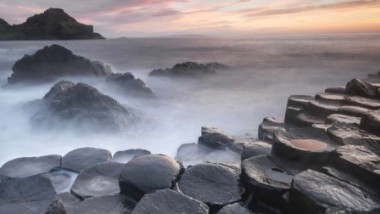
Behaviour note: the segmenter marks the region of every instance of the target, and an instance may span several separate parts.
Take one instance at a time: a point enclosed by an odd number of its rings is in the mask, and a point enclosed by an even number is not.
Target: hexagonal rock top
[[[179,190],[186,195],[203,202],[211,206],[220,206],[231,203],[236,202],[240,200],[242,191],[241,191],[239,182],[240,170],[222,164],[202,163],[188,168],[182,176],[178,184]]]
[[[119,182],[121,193],[129,196],[139,201],[143,195],[147,193],[150,193],[156,190],[172,188],[182,170],[182,166],[175,160],[167,156],[163,155],[157,155],[154,154],[150,155],[144,155],[133,159],[126,164],[120,175]]]
[[[110,152],[106,150],[86,147],[87,148],[74,149],[76,150],[71,151],[65,155],[62,159],[62,168],[68,169],[77,172],[95,165],[101,163],[107,162],[111,160],[112,156]]]
[[[71,189],[71,192],[75,195],[79,196],[80,198],[97,197],[116,194],[120,192],[119,184],[118,179],[122,170],[125,165],[118,163],[107,162],[109,163],[102,163],[83,170],[80,172]]]
[[[161,190],[153,192],[155,193],[146,194],[136,206],[132,213],[133,214],[152,214],[150,213],[159,214],[176,214],[180,213],[203,214],[207,214],[209,210],[207,205],[201,202],[187,196],[183,194],[169,189]]]
[[[29,157],[19,158],[9,161],[3,165],[0,169],[0,174],[6,177],[15,178],[23,178],[35,175],[42,173],[48,172],[55,168],[60,167],[61,161],[61,156],[57,155],[47,155],[49,156],[33,157]]]
[[[131,213],[135,205],[134,201],[122,195],[117,194],[119,195],[104,196],[91,198],[79,203],[75,205],[72,210],[73,214],[127,214]]]
[[[298,212],[302,209],[302,213],[311,213],[309,214],[325,213],[330,208],[342,207],[356,211],[370,211],[379,208],[380,204],[379,199],[369,194],[363,190],[337,179],[321,173],[311,170],[307,170],[295,176],[293,180],[290,196],[291,207],[297,208]]]
[[[31,177],[15,179],[6,181],[0,183],[0,213],[5,214],[24,214],[44,213],[48,210],[49,206],[56,200],[56,193],[49,179],[46,178],[40,175],[31,176]]]

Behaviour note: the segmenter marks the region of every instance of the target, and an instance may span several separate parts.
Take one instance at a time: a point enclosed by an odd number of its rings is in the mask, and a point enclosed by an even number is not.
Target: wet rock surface
[[[15,179],[6,181],[0,183],[0,212],[5,214],[10,213],[24,214],[45,213],[48,209],[51,204],[55,201],[56,197],[56,193],[49,179],[46,178],[40,175],[31,176],[31,177]]]
[[[231,137],[223,133],[222,131],[215,128],[202,127],[201,134],[201,135],[198,140],[198,144],[214,149],[219,149],[223,150],[232,145],[234,141],[235,140]]]
[[[87,148],[82,148],[74,150],[66,154],[62,159],[62,168],[71,170],[75,172],[79,172],[82,170],[98,164],[108,162],[111,160],[112,156],[110,152],[106,150],[102,149],[93,148],[85,147]]]
[[[143,195],[157,190],[164,189],[168,189],[172,188],[182,170],[182,166],[177,162],[173,159],[167,156],[163,155],[144,155],[133,159],[126,164],[122,171],[120,175],[119,181],[121,193],[130,196],[136,200],[140,200]]]
[[[128,110],[112,98],[100,92],[94,87],[81,83],[75,84],[71,82],[61,81],[53,86],[40,102],[38,109],[31,119],[32,124],[45,129],[75,127],[79,131],[93,130],[106,132],[109,131],[121,131],[131,127],[133,123],[137,122],[137,116],[130,110]]]
[[[146,194],[140,201],[136,206],[132,213],[135,214],[148,214],[152,213],[159,214],[179,214],[177,213],[205,214],[209,213],[209,209],[207,205],[201,202],[175,191],[167,189],[168,190],[159,190],[153,193]]]
[[[252,214],[252,212],[240,204],[238,203],[234,203],[236,204],[232,204],[224,206],[217,214]]]
[[[51,171],[52,169],[60,167],[61,163],[61,156],[57,155],[47,155],[49,156],[36,157],[18,158],[10,161],[4,164],[0,169],[0,175],[11,178],[23,178]]]
[[[72,171],[59,168],[53,170],[48,173],[47,173],[43,175],[48,178],[52,183],[57,193],[62,193],[70,191],[71,187],[73,184],[78,175],[78,173]]]
[[[73,209],[73,214],[126,214],[131,213],[135,205],[135,201],[132,200],[122,195],[115,195],[111,196],[108,196],[96,197],[88,199],[80,203],[76,206]]]
[[[116,194],[120,192],[119,184],[118,180],[121,172],[124,166],[123,164],[109,162],[107,163],[102,163],[85,169],[80,172],[73,185],[72,184],[71,192],[75,195],[81,198],[98,197],[106,195],[112,195]]]
[[[258,141],[257,141],[247,144],[244,145],[244,148],[241,156],[242,160],[248,159],[248,158],[262,155],[266,155],[270,153],[272,148],[272,145],[266,142]]]
[[[100,62],[96,61],[92,61],[86,58],[74,54],[69,50],[59,45],[50,45],[52,46],[47,46],[32,55],[26,55],[15,63],[12,69],[13,73],[8,79],[8,84],[21,83],[36,83],[53,81],[61,77],[72,76],[85,76],[96,77],[110,75],[112,72],[109,66],[107,66]]]
[[[163,77],[175,77],[177,78],[182,77],[201,77],[216,74],[218,70],[226,70],[230,68],[226,65],[225,65],[218,63],[210,63],[204,64],[193,62],[183,62],[185,63],[181,63],[175,64],[172,68],[160,69],[156,69],[152,71],[149,75],[150,76]]]
[[[179,190],[183,193],[195,199],[203,202],[211,206],[220,206],[228,204],[239,201],[241,197],[242,192],[240,188],[239,177],[240,172],[233,168],[219,164],[203,163],[191,167],[186,169],[185,173],[182,175],[178,185]]]

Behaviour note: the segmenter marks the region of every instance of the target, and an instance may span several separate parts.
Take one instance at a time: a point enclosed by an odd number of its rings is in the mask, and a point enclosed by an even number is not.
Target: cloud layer
[[[179,34],[206,34],[229,35],[243,35],[260,32],[270,33],[289,32],[371,32],[380,31],[380,0],[316,0],[312,1],[300,0],[212,0],[208,1],[198,0],[85,0],[78,1],[64,0],[48,1],[44,0],[1,0],[0,5],[0,17],[13,24],[23,22],[27,17],[51,7],[61,8],[82,22],[94,25],[97,31],[109,37],[126,36],[149,36]]]

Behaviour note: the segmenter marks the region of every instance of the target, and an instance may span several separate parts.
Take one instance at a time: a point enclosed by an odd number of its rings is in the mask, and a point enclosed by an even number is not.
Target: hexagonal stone
[[[379,109],[380,107],[380,100],[375,99],[371,99],[357,96],[348,96],[346,99],[347,103],[350,105],[352,105],[366,108],[371,109]]]
[[[324,130],[318,129],[311,127],[307,127],[305,128],[298,128],[288,129],[287,131],[279,130],[274,134],[275,138],[272,147],[272,154],[290,160],[305,162],[315,164],[321,164],[325,163],[331,159],[334,150],[338,145],[337,143],[333,142],[325,132]]]
[[[279,129],[286,129],[287,126],[283,123],[279,121],[278,122],[275,118],[269,117],[267,117],[263,119],[263,122],[259,125],[258,132],[258,138],[261,140],[269,142],[272,142],[273,138],[273,133]]]
[[[120,192],[119,184],[118,180],[121,172],[124,167],[124,164],[110,162],[104,163],[96,165],[81,171],[75,181],[70,191],[75,195],[81,198],[98,197],[106,195],[112,195],[116,194]]]
[[[233,203],[235,204],[230,204],[223,207],[217,214],[253,214],[252,212],[240,204],[238,203]]]
[[[0,213],[9,214],[13,213],[22,214],[28,214],[45,213],[48,209],[51,204],[56,200],[56,193],[49,179],[46,178],[40,175],[31,176],[31,177],[15,179],[6,181],[0,183]]]
[[[19,158],[9,161],[3,165],[0,169],[0,174],[1,174],[7,177],[14,178],[23,178],[43,173],[48,172],[55,168],[60,167],[61,160],[61,156],[55,155],[47,155],[49,156],[35,157],[29,157]]]
[[[58,194],[58,197],[60,200],[67,213],[68,214],[74,214],[74,210],[81,202],[81,200],[70,193],[69,192],[65,192],[65,193]]]
[[[130,214],[135,206],[135,201],[132,200],[122,195],[117,194],[119,195],[106,196],[96,197],[88,199],[78,204],[73,210],[73,214]]]
[[[86,147],[87,148],[82,148],[71,151],[65,155],[62,159],[62,168],[68,169],[77,172],[95,165],[101,163],[108,162],[111,160],[112,156],[110,152],[106,150]]]
[[[369,132],[377,135],[380,136],[380,111],[372,111],[370,112],[369,112],[362,117],[360,125],[360,128]]]
[[[342,207],[358,211],[367,211],[379,208],[380,204],[379,199],[356,187],[330,176],[311,170],[307,170],[295,176],[293,179],[292,187],[290,193],[291,206],[299,211],[302,210],[303,213],[325,213],[330,208]]]
[[[261,141],[258,141],[247,144],[245,144],[244,147],[241,157],[242,160],[248,159],[248,158],[262,155],[266,155],[270,153],[271,151],[272,145],[268,143]]]
[[[352,116],[361,117],[367,114],[370,110],[370,109],[362,107],[349,105],[344,105],[339,108],[338,113],[341,114]]]
[[[305,108],[306,111],[314,115],[325,118],[326,117],[330,115],[338,112],[339,108],[342,104],[339,102],[338,101],[334,102],[333,101],[327,102],[316,100],[312,100],[314,101],[310,101],[308,105]]]
[[[168,189],[163,190],[159,190],[152,193],[146,194],[135,207],[132,213],[135,214],[149,214],[153,213],[158,214],[176,214],[180,213],[203,214],[207,214],[209,210],[208,206],[205,204],[178,192]]]
[[[112,160],[112,162],[122,163],[126,163],[130,161],[132,159],[143,155],[152,154],[148,151],[143,149],[128,149],[130,150],[120,151],[116,152],[113,157]]]
[[[333,103],[337,103],[341,104],[345,103],[346,99],[346,96],[341,94],[325,93],[318,93],[315,97],[316,100],[320,100],[329,103],[329,102]]]
[[[182,166],[178,162],[171,158],[167,156],[163,155],[144,155],[133,159],[127,163],[121,173],[119,180],[120,189],[122,194],[125,194],[130,196],[136,200],[140,200],[144,194],[154,192],[152,191],[163,189],[172,188],[182,170]]]
[[[361,118],[360,117],[356,117],[342,114],[332,114],[326,118],[326,123],[329,124],[344,124],[355,125],[359,125],[361,120]]]
[[[325,93],[340,94],[344,94],[345,92],[345,87],[343,86],[338,86],[336,87],[330,87],[325,89]]]
[[[201,135],[198,140],[198,144],[214,149],[219,149],[223,150],[230,146],[232,143],[233,145],[234,140],[233,138],[225,134],[220,130],[215,128],[202,127],[201,134]]]
[[[211,206],[220,206],[231,203],[239,201],[241,198],[241,194],[242,192],[239,185],[239,178],[240,172],[235,168],[230,167],[226,165],[218,164],[207,163],[203,163],[188,168],[182,176],[178,184],[178,187],[181,192],[195,199],[203,202]]]

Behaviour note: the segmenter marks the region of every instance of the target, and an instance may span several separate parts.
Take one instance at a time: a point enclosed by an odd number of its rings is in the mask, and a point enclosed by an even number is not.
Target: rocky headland
[[[99,34],[94,32],[93,26],[80,23],[61,9],[51,8],[41,13],[28,18],[25,22],[21,24],[13,25],[8,24],[4,19],[0,19],[0,40],[73,40],[96,39],[104,39],[104,37]]]
[[[20,158],[9,161],[0,168],[0,213],[70,213],[74,214],[135,213],[160,213],[164,214],[193,213],[297,213],[326,214],[371,213],[380,213],[380,104],[380,79],[378,75],[372,75],[366,80],[353,79],[343,86],[329,88],[315,96],[293,95],[289,97],[286,109],[285,121],[278,121],[273,118],[265,118],[260,126],[257,138],[231,136],[215,128],[203,127],[197,143],[182,145],[174,158],[140,149],[136,149],[116,152],[113,156],[108,150],[94,148],[81,148],[70,152],[62,157],[58,155]],[[107,118],[111,121],[116,119],[103,114],[115,111],[128,115],[128,111],[111,98],[102,94],[90,86],[60,81],[41,101],[47,104],[56,117],[69,118],[73,115],[94,121]],[[94,109],[81,102],[79,98],[94,103]]]
[[[203,63],[189,62],[183,62],[185,63],[181,63],[175,64],[172,68],[160,69],[156,69],[150,72],[149,76],[154,77],[178,78],[199,78],[203,77],[217,74],[218,71],[222,70],[226,70],[230,68],[229,66],[219,63],[215,63],[217,62],[202,64]]]

